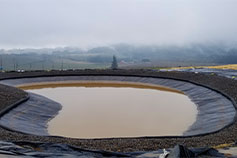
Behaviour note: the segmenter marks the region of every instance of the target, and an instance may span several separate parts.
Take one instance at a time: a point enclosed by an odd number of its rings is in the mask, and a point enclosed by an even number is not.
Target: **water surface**
[[[51,135],[56,135],[80,138],[97,138],[120,137],[155,136],[180,135],[189,128],[188,127],[194,123],[197,114],[196,105],[185,95],[182,92],[164,87],[162,87],[151,85],[124,83],[107,83],[103,82],[99,83],[93,82],[84,83],[66,83],[56,84],[48,83],[37,85],[26,86],[21,88],[34,93],[42,95],[62,104],[63,108],[57,116],[48,123],[48,130]]]

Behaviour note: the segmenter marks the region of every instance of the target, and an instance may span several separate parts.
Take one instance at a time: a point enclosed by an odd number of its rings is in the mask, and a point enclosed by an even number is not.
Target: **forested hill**
[[[67,68],[103,68],[108,67],[112,60],[112,56],[114,55],[118,58],[118,62],[128,63],[137,64],[151,62],[155,65],[157,63],[162,63],[162,61],[177,63],[191,63],[196,64],[200,63],[231,64],[237,64],[237,47],[229,47],[222,45],[203,45],[199,44],[186,46],[137,46],[125,44],[119,44],[115,45],[100,47],[95,47],[87,50],[74,47],[53,48],[31,49],[12,49],[8,50],[0,49],[0,64],[6,69],[16,69],[20,68],[25,69],[44,69],[49,68],[54,69]]]

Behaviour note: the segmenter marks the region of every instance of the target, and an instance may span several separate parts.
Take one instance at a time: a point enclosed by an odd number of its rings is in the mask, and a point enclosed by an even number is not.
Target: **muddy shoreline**
[[[112,151],[120,151],[124,152],[129,151],[141,151],[156,150],[159,148],[165,148],[172,147],[177,144],[183,144],[190,147],[213,146],[226,143],[231,143],[237,141],[237,123],[235,122],[234,124],[216,133],[208,135],[195,137],[185,138],[131,138],[121,139],[117,138],[111,139],[77,139],[57,137],[48,137],[28,135],[13,132],[0,128],[0,140],[9,141],[34,141],[45,142],[60,143],[64,143],[77,146],[81,148],[92,149],[98,149]],[[216,89],[231,97],[237,103],[237,81],[214,75],[202,74],[189,73],[181,72],[157,72],[145,70],[118,70],[114,71],[110,70],[82,70],[80,71],[62,71],[40,72],[11,73],[0,73],[0,79],[11,78],[36,77],[47,76],[84,75],[129,75],[146,76],[166,78],[170,78],[179,79],[192,82]],[[0,85],[1,93],[4,89],[4,94],[9,97],[1,96],[0,101],[1,101],[0,108],[2,109],[16,102],[20,99],[26,97],[26,94],[22,91],[14,88]]]

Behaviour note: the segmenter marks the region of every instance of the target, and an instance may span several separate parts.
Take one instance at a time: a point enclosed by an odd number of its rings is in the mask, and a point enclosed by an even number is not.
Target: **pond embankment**
[[[155,137],[151,138],[130,138],[122,139],[118,138],[104,139],[77,139],[57,137],[43,136],[37,136],[18,133],[9,131],[3,128],[0,128],[0,139],[6,141],[37,141],[41,142],[64,143],[78,146],[78,147],[90,149],[99,149],[113,151],[122,151],[155,150],[159,148],[163,148],[172,147],[177,144],[183,144],[190,147],[211,146],[226,143],[231,143],[237,140],[237,124],[235,121],[232,125],[218,132],[212,134],[200,136],[183,138],[168,137],[160,138]],[[10,73],[0,73],[0,79],[9,78],[39,77],[50,76],[68,76],[66,75],[74,76],[82,75],[97,76],[106,75],[108,76],[113,75],[117,76],[118,75],[126,76],[130,75],[135,76],[152,77],[169,78],[182,80],[187,82],[191,82],[213,88],[223,93],[232,98],[235,103],[237,102],[237,81],[214,75],[202,74],[179,72],[157,72],[145,70],[118,70],[114,71],[110,70],[88,70],[82,71],[63,71],[41,72]],[[0,86],[1,90],[7,95],[0,98],[0,108],[4,109],[10,105],[11,105],[23,98],[27,98],[27,94],[23,91],[12,87]]]

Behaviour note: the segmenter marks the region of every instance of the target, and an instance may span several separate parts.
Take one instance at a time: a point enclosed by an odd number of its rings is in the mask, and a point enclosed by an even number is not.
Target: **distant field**
[[[185,69],[200,68],[204,68],[219,69],[228,69],[237,70],[237,64],[233,64],[229,65],[224,65],[210,66],[194,66],[190,67],[192,66],[188,67],[171,67],[166,69],[177,69],[177,70],[180,69]],[[167,68],[163,68],[165,69]]]
[[[19,70],[50,70],[55,69],[53,70],[68,69],[102,69],[109,68],[111,64],[112,60],[112,53],[96,53],[98,52],[90,53],[91,52],[85,53],[73,53],[59,52],[57,53],[46,54],[34,53],[7,54],[0,54],[0,70],[6,71]],[[122,56],[117,56],[118,66],[123,69],[157,69],[168,68],[177,69],[200,68],[204,68],[229,69],[233,69],[237,70],[237,64],[233,65],[225,65],[213,66],[218,64],[218,63],[207,61],[200,62],[199,60],[193,60],[189,59],[185,60],[173,59],[156,59],[158,58],[150,59],[145,57],[139,56],[129,56],[124,55]]]
[[[208,68],[221,69],[228,69],[237,70],[237,64],[233,64],[231,65],[226,65],[212,66],[208,66]]]
[[[48,56],[44,58],[42,56],[38,55],[31,55],[33,56],[22,54],[24,55],[5,55],[2,60],[2,70],[6,71],[17,70],[49,70],[56,69],[54,70],[65,69],[102,69],[110,67],[110,63],[100,63],[85,61],[74,60],[69,58],[63,58],[56,56]],[[0,67],[1,70],[1,65]]]

